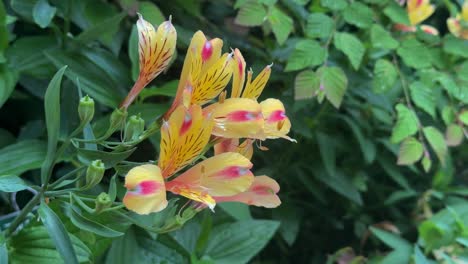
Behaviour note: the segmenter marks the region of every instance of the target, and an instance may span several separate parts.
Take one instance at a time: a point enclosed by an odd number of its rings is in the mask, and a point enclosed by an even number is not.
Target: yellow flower
[[[426,19],[433,14],[435,10],[435,6],[430,4],[430,0],[408,0],[407,5],[407,10],[409,18],[411,25],[417,25]]]
[[[139,19],[137,22],[139,41],[139,65],[140,69],[138,79],[129,93],[120,106],[127,108],[138,95],[144,87],[166,69],[175,51],[177,35],[176,31],[170,20],[164,22],[156,29],[139,14]]]
[[[449,29],[450,32],[457,37],[468,40],[468,25],[467,27],[468,21],[468,1],[465,1],[462,7],[462,11],[460,15],[459,13],[455,18],[449,18],[447,21],[447,25]]]

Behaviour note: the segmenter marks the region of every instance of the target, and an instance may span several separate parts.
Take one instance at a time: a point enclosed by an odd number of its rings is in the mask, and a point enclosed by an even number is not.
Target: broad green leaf
[[[335,149],[336,147],[334,139],[326,134],[319,132],[317,132],[317,140],[320,152],[320,155],[322,159],[322,161],[326,170],[329,175],[335,175],[336,173],[336,153]]]
[[[38,210],[41,219],[50,236],[62,258],[68,263],[79,264],[78,259],[74,249],[69,235],[63,224],[59,218],[52,209],[49,208],[46,204],[42,202]]]
[[[177,92],[178,80],[173,80],[167,82],[161,86],[157,87],[146,87],[140,94],[141,99],[144,100],[149,97],[154,96],[159,96],[161,95],[166,96],[175,97],[175,96]]]
[[[47,178],[47,172],[53,164],[56,153],[58,138],[60,130],[60,94],[62,78],[67,66],[63,66],[54,76],[50,82],[45,95],[44,99],[44,103],[45,115],[48,139],[48,143],[47,152],[44,163],[41,169],[41,180],[44,185]]]
[[[410,25],[408,14],[405,9],[396,3],[396,1],[390,1],[390,3],[383,11],[384,14],[391,19],[394,23],[398,23],[406,25]]]
[[[258,26],[263,24],[266,19],[267,15],[267,10],[262,4],[257,1],[253,0],[247,0],[242,6],[239,11],[235,19],[235,23],[240,25],[247,26]]]
[[[66,213],[70,219],[72,223],[80,229],[88,231],[103,237],[116,237],[123,236],[124,233],[114,230],[100,223],[91,220],[87,218],[81,213],[76,210],[71,204],[67,204]]]
[[[1,149],[0,150],[0,175],[8,174],[19,175],[28,170],[40,168],[43,162],[46,155],[46,145],[44,142],[36,140],[26,140],[13,144],[9,145]]]
[[[373,23],[373,14],[372,10],[368,6],[357,1],[356,2],[352,2],[352,4],[345,9],[343,14],[344,18],[344,20],[348,23],[356,26],[360,28],[366,28],[370,27]]]
[[[370,35],[371,33],[371,42],[373,47],[376,48],[388,49],[392,50],[397,48],[399,46],[399,42],[392,37],[391,33],[384,29],[381,25],[377,24],[373,24],[375,25],[372,25]]]
[[[111,168],[120,162],[124,160],[130,156],[137,148],[133,148],[125,151],[119,152],[108,152],[96,150],[91,150],[80,148],[78,148],[78,159],[83,163],[88,166],[91,162],[98,159],[102,161],[105,165],[105,169]]]
[[[300,72],[296,77],[294,87],[294,99],[297,100],[312,98],[315,94],[320,85],[320,81],[315,72],[311,70],[307,70]]]
[[[288,60],[284,71],[293,71],[303,69],[307,67],[320,65],[324,62],[326,55],[326,50],[322,47],[320,45],[317,41],[313,40],[301,40],[297,42],[294,50]]]
[[[412,101],[414,102],[416,106],[417,106],[429,114],[434,118],[435,118],[435,103],[436,103],[434,94],[432,88],[419,81],[417,81],[410,84],[410,93]]]
[[[17,192],[25,189],[29,186],[19,177],[15,175],[0,175],[0,191],[5,192]]]
[[[347,6],[348,5],[346,0],[322,0],[320,1],[322,6],[328,8],[332,10],[342,10],[346,8]]]
[[[456,38],[456,37],[450,34],[447,34],[444,39],[443,49],[446,53],[458,56],[465,58],[468,58],[468,54],[466,51],[468,48],[468,41],[460,38]]]
[[[335,25],[335,23],[333,19],[326,15],[322,13],[311,13],[307,18],[307,22],[305,31],[305,35],[310,38],[329,38],[334,29]]]
[[[422,242],[425,248],[431,250],[442,246],[449,245],[452,241],[452,233],[450,229],[449,231],[450,226],[448,224],[451,222],[445,223],[436,223],[439,221],[431,221],[430,219],[425,221],[421,224],[418,227],[419,234],[419,238]]]
[[[421,163],[425,172],[428,173],[431,168],[432,164],[432,160],[428,157],[424,155],[424,156],[421,161]]]
[[[34,22],[42,28],[44,28],[48,27],[56,13],[57,9],[49,4],[48,0],[38,0],[34,6],[32,15],[33,15]]]
[[[418,122],[419,124],[418,118],[414,112],[414,111],[402,104],[396,104],[397,117],[397,121],[392,131],[391,140],[392,143],[398,143],[404,139],[415,134],[418,130]]]
[[[400,165],[410,165],[416,162],[420,159],[423,154],[423,146],[418,140],[413,137],[409,137],[402,142],[400,146],[400,150],[399,151],[397,164]]]
[[[277,220],[281,223],[278,231],[289,246],[292,246],[296,240],[300,230],[301,216],[301,211],[297,208],[291,204],[284,203],[280,207],[273,209],[273,220]]]
[[[464,109],[466,110],[461,111],[459,115],[458,114],[458,118],[464,125],[468,126],[468,109]]]
[[[222,202],[224,203],[219,203],[218,206],[235,219],[240,221],[241,220],[245,220],[252,219],[249,206],[245,204],[236,202]]]
[[[334,44],[337,49],[341,51],[347,56],[355,70],[358,70],[365,52],[365,48],[361,41],[353,35],[348,33],[336,33],[334,37]]]
[[[456,83],[453,77],[448,74],[444,73],[437,75],[434,79],[439,82],[449,95],[450,95],[463,102],[465,102],[468,98],[468,89],[465,87]]]
[[[118,29],[119,24],[126,15],[125,13],[121,13],[113,16],[102,21],[80,33],[75,39],[77,41],[83,43],[88,43],[94,40],[101,38],[106,34],[111,35],[115,34]]]
[[[336,67],[322,67],[317,70],[317,75],[320,80],[320,89],[324,88],[323,89],[327,98],[336,108],[340,107],[343,97],[347,88],[348,81],[346,76],[340,68]]]
[[[9,244],[10,248],[15,248],[10,253],[10,259],[12,264],[33,263],[47,264],[48,263],[64,263],[63,259],[57,250],[55,244],[51,239],[46,228],[42,225],[39,226],[27,227],[22,230],[16,235],[12,237]],[[91,253],[87,246],[75,236],[69,233],[72,245],[77,255],[78,261],[82,263],[90,261],[90,257]],[[72,263],[73,259],[67,259],[67,263]]]
[[[413,38],[411,38],[403,41],[401,45],[397,50],[397,52],[400,57],[406,65],[413,68],[418,69],[426,68],[431,66],[431,57],[426,46],[422,43]]]
[[[207,247],[204,254],[214,261],[214,263],[226,264],[231,263],[246,263],[262,249],[269,241],[279,227],[279,223],[275,221],[259,220],[244,220],[215,227],[212,231]]]
[[[286,14],[280,9],[278,7],[274,6],[275,7],[272,7],[268,16],[268,20],[271,26],[273,32],[277,41],[280,45],[283,45],[292,31],[293,29],[293,20]]]
[[[4,65],[0,65],[0,109],[10,96],[15,88],[17,80],[18,80],[18,74]]]
[[[139,1],[138,4],[139,12],[144,18],[146,20],[155,26],[160,24],[166,20],[164,15],[161,11],[157,5],[152,2],[148,1]]]
[[[445,160],[447,152],[447,146],[445,142],[445,140],[441,132],[434,127],[428,126],[430,127],[424,127],[423,131],[426,139],[429,143],[439,159],[443,165],[445,164]]]
[[[464,134],[463,129],[460,125],[456,124],[450,124],[447,128],[445,136],[447,145],[450,146],[457,146],[461,144],[464,138]]]
[[[378,59],[374,67],[373,90],[374,92],[379,93],[384,93],[391,89],[394,85],[397,79],[398,75],[397,71],[394,65],[389,61],[385,59]]]

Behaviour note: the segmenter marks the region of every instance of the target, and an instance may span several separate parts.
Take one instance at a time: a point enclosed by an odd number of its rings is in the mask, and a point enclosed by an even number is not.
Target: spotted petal
[[[261,94],[270,76],[271,72],[271,65],[267,65],[253,81],[250,81],[251,79],[252,72],[249,72],[248,80],[245,88],[243,92],[242,97],[245,98],[258,99],[258,98]]]

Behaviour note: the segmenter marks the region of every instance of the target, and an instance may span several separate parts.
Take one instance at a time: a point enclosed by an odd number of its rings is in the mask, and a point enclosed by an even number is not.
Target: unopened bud
[[[79,117],[82,123],[87,123],[91,121],[94,115],[94,100],[87,95],[82,98],[81,98],[79,103],[78,110]]]
[[[96,197],[95,202],[95,213],[99,213],[103,210],[110,207],[112,205],[112,201],[107,193],[102,192]]]
[[[124,109],[115,109],[112,113],[110,119],[110,125],[109,129],[113,131],[117,130],[123,127],[123,126],[128,114],[126,110]]]
[[[86,176],[86,182],[85,186],[86,188],[90,188],[96,185],[101,181],[105,171],[105,167],[104,163],[100,160],[95,160],[88,166]]]
[[[129,119],[126,125],[125,132],[125,139],[126,141],[131,140],[136,140],[143,133],[145,126],[145,122],[140,116],[132,115]]]

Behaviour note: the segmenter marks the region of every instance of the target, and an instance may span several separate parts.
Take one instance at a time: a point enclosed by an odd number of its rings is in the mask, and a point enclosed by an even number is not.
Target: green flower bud
[[[99,213],[103,210],[110,207],[111,206],[113,202],[110,198],[110,196],[106,193],[102,192],[96,197],[95,202],[95,213]]]
[[[126,125],[125,132],[125,141],[134,140],[138,139],[138,138],[143,132],[145,127],[145,123],[143,119],[139,116],[134,115],[129,118],[129,119]]]
[[[86,176],[86,181],[85,188],[90,188],[96,185],[101,181],[105,171],[105,167],[104,163],[100,160],[95,160],[88,166]]]
[[[87,95],[82,98],[81,98],[79,103],[78,110],[79,117],[82,122],[83,123],[87,123],[91,121],[94,115],[94,100]]]
[[[119,129],[122,128],[126,119],[128,114],[125,109],[115,109],[112,113],[110,119],[110,125],[109,130],[114,131]]]

